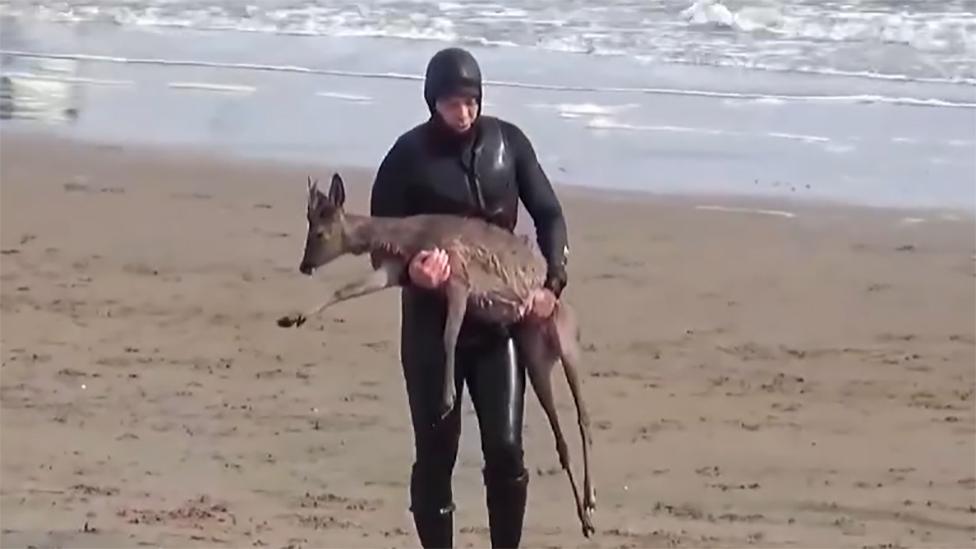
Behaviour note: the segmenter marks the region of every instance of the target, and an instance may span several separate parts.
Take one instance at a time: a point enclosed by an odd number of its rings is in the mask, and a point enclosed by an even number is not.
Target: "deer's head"
[[[307,215],[308,229],[303,257],[299,269],[302,274],[311,275],[315,269],[331,261],[348,252],[345,244],[344,218],[343,207],[345,200],[344,184],[338,173],[333,175],[328,194],[323,193],[318,187],[318,180],[308,179],[308,192]]]

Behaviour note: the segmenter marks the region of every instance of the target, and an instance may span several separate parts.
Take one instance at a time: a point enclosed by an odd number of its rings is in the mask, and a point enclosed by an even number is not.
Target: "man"
[[[445,300],[432,291],[450,275],[445,252],[431,249],[416,255],[406,272],[409,283],[402,291],[401,357],[415,440],[416,455],[410,479],[410,508],[423,547],[451,547],[453,542],[453,511],[452,474],[459,448],[461,387],[466,382],[479,421],[491,542],[493,547],[516,547],[520,544],[529,476],[523,462],[522,431],[526,373],[516,358],[514,343],[504,329],[465,318],[458,341],[456,382],[458,398],[455,407],[442,422],[437,420],[444,371],[443,329],[446,312]],[[529,315],[548,317],[566,282],[567,233],[561,207],[525,133],[511,123],[481,114],[482,86],[480,67],[472,55],[461,48],[448,48],[432,56],[426,71],[424,94],[431,118],[400,136],[379,166],[372,191],[371,214],[377,216],[404,216],[426,213],[445,213],[480,216],[513,232],[516,224],[519,198],[533,218],[540,247],[549,265],[545,289],[534,297]]]

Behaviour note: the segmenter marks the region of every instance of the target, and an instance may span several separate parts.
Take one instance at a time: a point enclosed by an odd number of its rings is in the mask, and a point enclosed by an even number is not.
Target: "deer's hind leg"
[[[589,414],[582,394],[579,370],[582,360],[582,352],[579,345],[579,329],[575,313],[569,305],[564,302],[559,302],[552,318],[552,327],[561,363],[577,409],[578,421],[582,444],[584,472],[584,509],[588,517],[595,510],[596,504],[595,492],[591,478],[590,465],[590,454],[592,447],[592,439]]]
[[[558,419],[552,385],[551,373],[559,356],[556,348],[549,340],[543,323],[526,322],[518,326],[516,338],[520,359],[525,361],[525,367],[534,391],[538,398],[552,430],[561,467],[566,471],[572,489],[578,517],[581,522],[584,535],[588,537],[593,528],[585,511],[574,474],[571,467],[568,447]]]

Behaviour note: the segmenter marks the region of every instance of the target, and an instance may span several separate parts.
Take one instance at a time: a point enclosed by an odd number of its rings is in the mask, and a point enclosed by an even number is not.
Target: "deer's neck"
[[[398,236],[402,236],[403,231],[401,227],[397,226],[397,221],[403,221],[396,218],[373,217],[353,214],[346,214],[346,226],[344,235],[347,249],[353,254],[359,255],[376,251],[384,251],[390,253],[398,253]]]

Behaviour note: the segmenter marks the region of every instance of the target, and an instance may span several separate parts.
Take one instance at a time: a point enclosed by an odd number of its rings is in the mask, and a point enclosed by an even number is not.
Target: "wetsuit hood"
[[[456,93],[467,93],[474,96],[478,105],[480,114],[482,94],[482,78],[479,65],[471,53],[461,48],[446,48],[436,53],[429,62],[426,71],[424,87],[424,97],[431,114],[435,112],[436,99]]]

